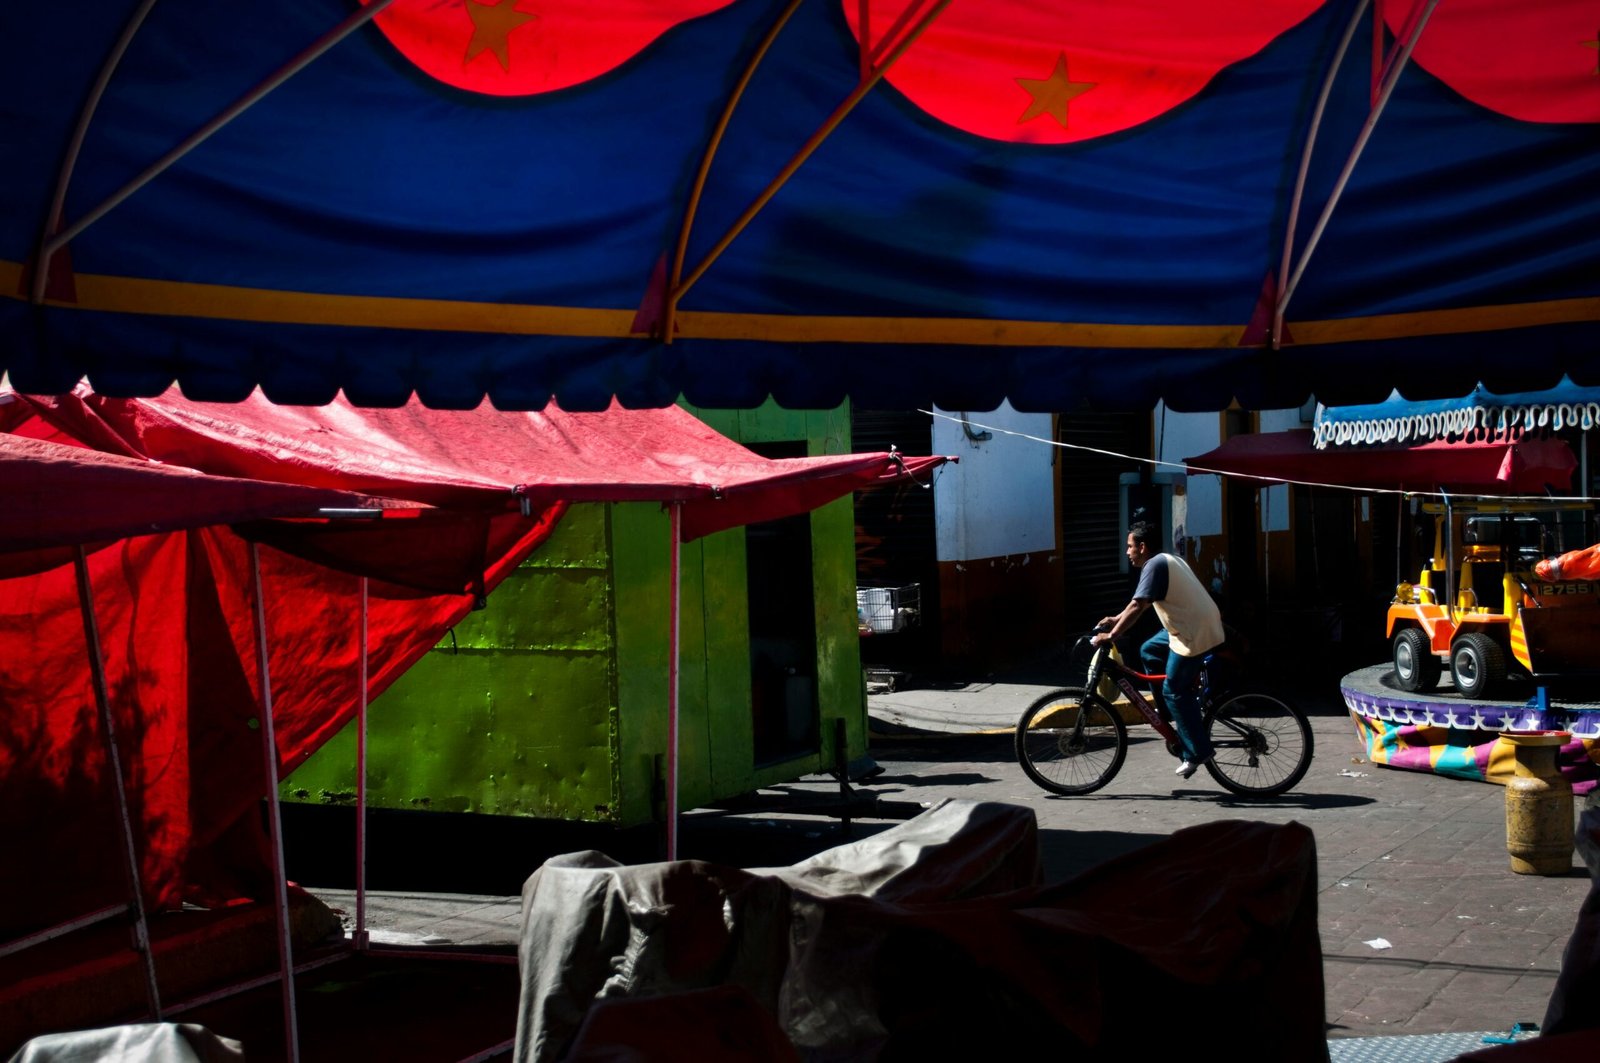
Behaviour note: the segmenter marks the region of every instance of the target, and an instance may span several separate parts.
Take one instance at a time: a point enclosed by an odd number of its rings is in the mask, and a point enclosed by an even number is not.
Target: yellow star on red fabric
[[[1588,41],[1580,42],[1586,47],[1600,51],[1600,35],[1597,35],[1597,39]],[[1600,76],[1600,57],[1597,57],[1597,64],[1594,73]]]
[[[1056,119],[1064,129],[1068,124],[1068,106],[1073,99],[1095,87],[1097,83],[1073,82],[1068,75],[1066,55],[1062,51],[1059,55],[1054,69],[1046,79],[1015,78],[1016,82],[1032,96],[1032,101],[1018,120],[1018,124],[1025,123],[1046,113]]]
[[[521,0],[500,0],[494,3],[482,3],[477,0],[465,0],[465,8],[473,23],[474,29],[462,63],[469,62],[484,51],[492,51],[504,71],[509,72],[509,35],[518,27],[537,18],[534,14],[517,11],[516,6]]]

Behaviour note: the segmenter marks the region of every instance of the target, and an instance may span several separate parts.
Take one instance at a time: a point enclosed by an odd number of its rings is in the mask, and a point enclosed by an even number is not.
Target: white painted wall
[[[1290,408],[1279,410],[1264,410],[1259,412],[1260,432],[1284,431],[1294,429],[1308,429],[1312,426],[1309,420],[1302,420],[1302,408]],[[1309,411],[1305,414],[1309,418]]]
[[[1221,444],[1221,416],[1215,413],[1188,414],[1165,411],[1165,431],[1161,430],[1163,409],[1159,405],[1154,415],[1160,459],[1174,465],[1158,467],[1157,471],[1182,473],[1181,464],[1185,458],[1197,456]],[[1220,534],[1223,528],[1221,504],[1221,477],[1213,475],[1195,475],[1187,478],[1187,499],[1181,518],[1175,502],[1174,522],[1184,521],[1186,535],[1192,537]],[[1259,510],[1265,531],[1283,531],[1289,528],[1289,502],[1287,485],[1275,485],[1260,489]],[[1309,407],[1259,411],[1259,431],[1270,432],[1309,427]]]
[[[1272,532],[1290,530],[1290,510],[1289,489],[1286,484],[1262,488],[1258,502],[1262,530]],[[1262,433],[1311,427],[1310,422],[1302,419],[1302,407],[1288,409],[1259,411],[1259,429]]]
[[[1221,443],[1221,416],[1216,413],[1177,413],[1158,405],[1154,417],[1157,457],[1162,463],[1153,471],[1174,474],[1183,482],[1184,460],[1214,449]],[[1219,534],[1223,531],[1220,477],[1213,475],[1187,476],[1182,504],[1175,496],[1173,517],[1175,533],[1181,523],[1183,533],[1189,538]]]
[[[992,411],[966,415],[972,433],[982,435],[984,425],[993,430],[988,440],[972,440],[962,426],[960,411],[936,411],[932,434],[933,453],[959,456],[959,465],[948,467],[934,480],[937,560],[960,562],[1056,549],[1053,454],[1051,414],[1018,413],[1007,403]]]

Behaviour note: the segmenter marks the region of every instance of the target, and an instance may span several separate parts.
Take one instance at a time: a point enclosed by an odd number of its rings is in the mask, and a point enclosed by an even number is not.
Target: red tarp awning
[[[325,508],[363,508],[380,504],[362,494],[240,478],[211,476],[189,469],[36,439],[0,434],[0,577],[50,568],[70,561],[74,545],[101,545],[130,536],[277,517],[308,517]]]
[[[686,541],[723,529],[807,511],[843,495],[928,469],[945,458],[908,457],[897,462],[880,453],[769,460],[724,437],[681,408],[570,413],[553,406],[531,413],[501,412],[486,404],[468,411],[430,410],[414,400],[398,409],[357,409],[342,400],[320,407],[275,407],[258,392],[237,405],[187,401],[174,389],[155,399],[109,399],[81,389],[61,398],[18,397],[40,423],[15,430],[48,437],[55,431],[100,450],[138,455],[214,473],[393,496],[442,507],[504,509],[523,497],[539,508],[561,501],[655,501],[683,503],[683,534]]]
[[[1547,487],[1562,493],[1569,490],[1576,461],[1566,442],[1556,438],[1492,442],[1432,442],[1418,446],[1314,449],[1310,429],[1235,436],[1214,450],[1184,460],[1189,474],[1212,473],[1269,480],[1379,489],[1436,490],[1499,495],[1544,495]]]
[[[188,402],[174,391],[153,400],[110,400],[82,389],[58,400],[0,393],[0,425],[9,453],[78,451],[76,462],[22,462],[24,480],[7,476],[5,527],[30,548],[138,532],[152,509],[168,511],[161,528],[282,515],[269,497],[316,507],[360,505],[370,495],[415,508],[361,521],[263,520],[122,538],[94,552],[88,562],[148,904],[159,909],[189,900],[213,905],[264,891],[270,880],[256,804],[264,795],[249,540],[266,543],[261,560],[280,769],[292,771],[352,718],[359,703],[359,575],[369,576],[368,699],[382,692],[545,538],[569,499],[682,501],[685,537],[801,512],[855,490],[929,468],[945,459],[858,455],[774,461],[757,457],[678,408],[586,414],[429,411],[416,403],[394,410],[276,407],[258,396],[229,407]],[[0,938],[120,900],[123,888],[109,853],[117,832],[91,687],[83,625],[71,566],[38,571],[0,581],[0,823],[10,866],[27,872],[0,877]],[[189,485],[228,483],[215,511],[199,489],[107,492],[103,473],[78,478],[85,467]]]

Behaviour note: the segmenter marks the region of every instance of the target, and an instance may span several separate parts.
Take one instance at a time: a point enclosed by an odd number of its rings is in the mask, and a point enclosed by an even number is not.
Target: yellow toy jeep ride
[[[1469,699],[1489,696],[1509,674],[1540,680],[1600,674],[1600,580],[1541,580],[1533,573],[1536,561],[1551,552],[1548,529],[1533,513],[1590,508],[1571,504],[1476,501],[1422,504],[1421,511],[1435,515],[1434,553],[1415,584],[1401,582],[1387,613],[1396,684],[1413,693],[1435,688],[1446,660],[1458,694]]]

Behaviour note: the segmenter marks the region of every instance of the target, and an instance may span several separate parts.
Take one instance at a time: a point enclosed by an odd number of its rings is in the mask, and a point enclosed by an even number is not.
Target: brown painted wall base
[[[939,562],[943,665],[947,667],[978,668],[989,670],[1038,659],[1062,648],[1064,638],[1063,577],[1060,554],[1050,551],[958,562]]]

